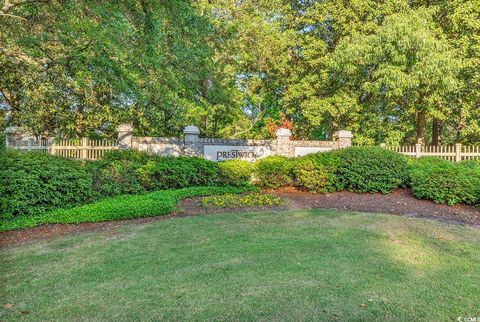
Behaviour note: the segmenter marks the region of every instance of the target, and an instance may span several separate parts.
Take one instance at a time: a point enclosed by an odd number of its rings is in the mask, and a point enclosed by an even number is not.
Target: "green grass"
[[[317,320],[442,321],[456,319],[460,316],[480,317],[480,229],[404,217],[362,214],[324,210],[300,210],[283,212],[263,212],[178,218],[139,225],[126,225],[115,231],[83,233],[51,241],[43,241],[14,246],[3,250],[0,256],[0,320],[105,320],[116,321],[139,320]],[[3,307],[6,302],[14,305],[9,310]]]
[[[206,187],[196,187],[173,190],[167,190],[157,191],[140,195],[123,195],[104,199],[93,203],[66,209],[60,209],[41,214],[17,217],[10,220],[0,220],[0,232],[16,229],[32,227],[38,226],[43,224],[64,223],[71,223],[94,222],[107,221],[163,215],[171,213],[176,209],[177,204],[181,199],[190,197],[229,193],[238,193],[253,190],[252,186],[241,187],[217,186],[210,186]]]

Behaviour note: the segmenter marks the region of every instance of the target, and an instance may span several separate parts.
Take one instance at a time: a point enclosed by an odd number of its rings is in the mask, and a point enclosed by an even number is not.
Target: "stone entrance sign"
[[[240,159],[251,162],[264,157],[268,156],[272,154],[270,149],[264,146],[237,146],[215,145],[204,145],[204,155],[205,159],[213,161],[220,161],[232,159]]]
[[[339,131],[333,134],[332,141],[292,140],[292,135],[290,130],[285,128],[279,128],[274,139],[261,140],[255,139],[233,139],[211,138],[201,138],[198,127],[191,125],[184,128],[184,137],[141,137],[133,136],[132,131],[132,126],[128,124],[118,126],[118,146],[122,149],[132,149],[164,156],[203,156],[206,160],[219,161],[233,159],[242,159],[251,162],[268,156],[279,155],[289,157],[299,156],[311,153],[327,151],[333,149],[343,148],[351,145],[352,135],[350,131]]]

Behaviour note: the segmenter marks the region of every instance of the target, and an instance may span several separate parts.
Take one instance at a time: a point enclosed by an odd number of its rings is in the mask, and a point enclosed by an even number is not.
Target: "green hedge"
[[[229,160],[220,162],[218,164],[220,175],[220,181],[226,184],[238,186],[242,186],[250,184],[252,180],[254,169],[254,165],[253,163],[238,159]]]
[[[452,205],[457,203],[472,204],[476,204],[480,203],[480,164],[477,162],[455,163],[437,158],[430,158],[424,157],[411,163],[409,174],[410,174],[410,183],[412,191],[415,197],[422,199],[430,199],[437,203],[445,203]]]
[[[1,218],[6,219],[16,216],[40,213],[56,208],[71,206],[88,202],[99,196],[93,191],[92,177],[83,164],[76,161],[35,152],[23,153],[10,150],[0,154],[0,210]]]
[[[335,155],[331,153],[316,153],[305,156],[296,159],[294,165],[293,170],[295,185],[300,188],[313,192],[331,192],[343,189],[342,183],[336,174],[339,163],[339,158]]]
[[[10,218],[14,216],[37,214],[57,208],[64,208],[111,196],[144,193],[149,191],[229,184],[229,180],[220,180],[219,168],[217,163],[196,157],[162,157],[134,151],[115,151],[106,154],[103,160],[82,162],[35,152],[17,152],[11,150],[0,155],[0,218]]]
[[[244,187],[233,187],[225,186],[223,187],[200,187],[188,188],[177,190],[171,190],[157,191],[140,195],[126,195],[111,197],[92,203],[68,209],[59,209],[47,213],[30,216],[22,216],[9,220],[4,220],[0,221],[0,232],[10,230],[37,226],[45,224],[94,222],[107,221],[164,215],[169,214],[176,210],[177,203],[183,198],[230,193],[239,193],[253,190],[252,186]]]
[[[239,160],[233,160],[217,163],[196,157],[161,157],[134,151],[118,151],[107,153],[104,159],[91,162],[80,162],[38,153],[21,153],[10,150],[0,154],[0,218],[9,219],[18,216],[39,214],[58,208],[66,208],[117,195],[146,193],[150,191],[176,189],[189,187],[221,185],[244,186],[250,184],[252,180],[261,188],[276,188],[291,185],[313,192],[330,192],[345,189],[357,192],[378,192],[387,193],[397,188],[410,184],[416,197],[452,204],[459,203],[473,204],[480,203],[479,190],[480,162],[471,161],[458,164],[437,159],[412,160],[409,167],[406,158],[397,153],[376,147],[352,147],[296,158],[273,156],[258,160],[254,164]]]
[[[149,191],[153,190],[176,189],[195,186],[205,186],[214,185],[219,182],[219,171],[217,163],[197,157],[165,157],[161,158],[156,158],[147,162],[146,164],[137,169],[137,174],[140,179],[142,186]]]
[[[255,164],[255,173],[258,185],[263,188],[277,188],[290,185],[292,181],[293,160],[289,158],[281,156],[271,156],[258,160]]]
[[[407,161],[405,157],[395,152],[376,147],[349,147],[349,148],[334,150],[328,153],[333,154],[338,160],[338,164],[336,168],[335,173],[338,178],[340,185],[351,191],[358,192],[375,192],[388,193],[399,187],[405,186],[408,178]]]

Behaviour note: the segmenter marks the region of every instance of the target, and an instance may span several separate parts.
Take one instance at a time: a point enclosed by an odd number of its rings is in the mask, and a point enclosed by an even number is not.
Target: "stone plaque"
[[[213,161],[220,161],[232,159],[240,159],[252,162],[258,159],[271,155],[271,151],[268,147],[262,146],[236,146],[214,145],[204,145],[204,155],[205,159]]]

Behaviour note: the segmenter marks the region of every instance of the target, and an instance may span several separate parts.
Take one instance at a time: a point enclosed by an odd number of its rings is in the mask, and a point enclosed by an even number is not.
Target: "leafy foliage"
[[[206,197],[202,198],[201,203],[204,206],[209,206],[227,208],[257,207],[268,207],[279,206],[283,205],[287,202],[281,198],[277,196],[273,196],[268,194],[256,193],[249,193],[251,194],[241,195],[225,194],[223,195]]]
[[[293,164],[292,160],[286,157],[280,156],[268,156],[270,157],[263,158],[259,160],[255,163],[255,172],[258,185],[263,188],[273,188],[273,189],[292,184],[292,172]]]
[[[298,158],[295,162],[293,170],[295,181],[295,185],[311,192],[331,192],[339,190],[344,187],[336,175],[337,168],[340,160],[334,153],[317,153]]]
[[[408,177],[406,159],[400,154],[377,147],[352,147],[348,148],[331,151],[339,160],[338,166],[336,170],[336,174],[342,186],[351,191],[360,192],[377,192],[388,193],[397,188],[405,185]]]
[[[213,185],[218,183],[218,167],[216,163],[199,157],[157,157],[149,161],[137,170],[138,174],[143,186],[148,190],[176,189],[180,188],[196,186],[204,186]]]
[[[241,186],[251,184],[252,179],[254,170],[254,165],[250,162],[238,159],[231,159],[233,160],[228,160],[218,163],[220,174],[220,179],[221,181],[230,185],[234,185]]]
[[[165,215],[174,211],[178,202],[182,199],[197,196],[202,196],[214,194],[233,193],[247,192],[249,188],[230,187],[226,186],[224,187],[198,187],[173,190],[158,191],[146,194],[138,195],[124,195],[109,198],[89,204],[68,209],[61,209],[42,214],[38,213],[32,216],[23,216],[17,217],[11,220],[4,220],[0,221],[0,232],[10,230],[38,226],[43,224],[62,223],[70,223],[93,222],[108,221],[144,217]]]
[[[208,136],[269,138],[277,125],[292,127],[295,136],[303,138],[324,138],[341,128],[353,130],[357,143],[382,143],[393,144],[418,142],[451,143],[455,141],[476,142],[480,139],[480,71],[478,67],[480,60],[480,4],[478,0],[432,1],[421,0],[307,1],[261,0],[254,1],[185,0],[145,1],[14,1],[17,5],[10,7],[0,0],[0,119],[0,124],[25,126],[38,136],[113,136],[117,124],[127,121],[133,122],[137,133],[157,135],[178,135],[185,124],[194,123]]]
[[[99,192],[102,196],[112,196],[122,194],[130,194],[141,193],[150,190],[143,183],[139,174],[139,169],[143,166],[150,160],[157,157],[145,153],[133,150],[117,150],[106,153],[103,159],[87,163],[87,168],[92,175],[94,189]]]
[[[430,199],[437,203],[445,203],[452,205],[457,203],[476,204],[480,202],[480,168],[476,162],[462,163],[458,164],[445,160],[425,157],[421,158],[410,166],[410,180],[412,191],[415,197],[422,199]]]
[[[93,190],[91,175],[81,163],[75,161],[34,152],[26,153],[21,153],[14,151],[8,151],[0,154],[0,213],[3,218],[9,218],[21,215],[31,215],[41,213],[54,208],[68,207],[87,202],[97,197]]]

